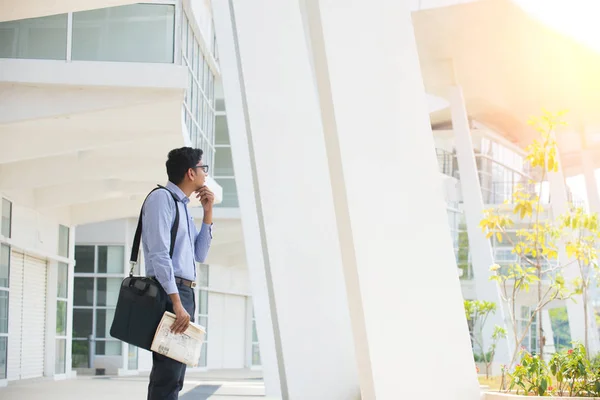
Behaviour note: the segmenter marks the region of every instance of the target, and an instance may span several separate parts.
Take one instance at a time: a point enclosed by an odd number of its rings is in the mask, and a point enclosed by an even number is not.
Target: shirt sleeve
[[[167,192],[163,190],[158,190],[148,197],[144,206],[143,221],[143,237],[147,245],[148,251],[148,260],[151,264],[153,268],[155,277],[165,290],[167,294],[179,293],[175,281],[172,261],[169,254],[171,237],[170,232],[174,217],[174,210],[169,202],[173,202],[171,195]]]
[[[197,262],[204,263],[206,259],[211,245],[212,237],[212,224],[203,223],[200,231],[196,237],[195,244],[195,258]]]

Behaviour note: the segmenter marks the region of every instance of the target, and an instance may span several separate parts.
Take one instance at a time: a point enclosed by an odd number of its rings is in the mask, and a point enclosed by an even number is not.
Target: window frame
[[[9,240],[12,236],[12,232],[13,212],[13,202],[5,197],[0,197],[1,201],[0,202],[0,237],[3,237]],[[1,228],[3,226],[2,221],[4,218],[4,207],[7,203],[9,208],[8,215],[8,235],[5,235]]]
[[[126,246],[122,244],[108,243],[76,243],[74,247],[81,246],[88,246],[94,248],[94,263],[93,272],[74,272],[74,283],[77,278],[82,278],[93,279],[93,289],[92,304],[84,306],[80,305],[76,305],[74,301],[75,293],[73,299],[73,310],[91,310],[92,314],[92,320],[91,335],[93,339],[94,347],[94,357],[124,357],[123,348],[121,340],[109,336],[101,338],[97,336],[98,320],[97,316],[99,310],[103,310],[107,312],[116,310],[116,305],[98,305],[98,286],[99,279],[116,279],[122,280],[125,275],[125,269],[127,265],[125,260],[126,252]],[[98,272],[99,268],[99,247],[118,247],[123,248],[123,271],[119,273],[114,272],[110,273]],[[104,353],[106,353],[106,344],[109,342],[119,343],[119,354],[98,354],[97,346],[98,342],[102,342],[105,347]],[[73,331],[72,342],[76,341],[89,343],[89,338],[76,337]]]
[[[10,322],[10,275],[11,255],[12,249],[10,245],[4,243],[0,243],[0,253],[2,250],[2,248],[6,248],[8,252],[8,282],[7,286],[0,286],[0,292],[6,292],[8,297],[7,306],[7,317]],[[7,323],[7,332],[0,332],[0,338],[6,338],[6,354],[4,354],[4,358],[6,361],[5,365],[3,366],[4,370],[0,372],[0,381],[7,379],[8,357],[8,344],[10,327]]]

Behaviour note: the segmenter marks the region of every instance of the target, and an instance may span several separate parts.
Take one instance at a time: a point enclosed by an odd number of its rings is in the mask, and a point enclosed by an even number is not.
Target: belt
[[[175,277],[175,280],[176,284],[180,284],[191,288],[195,288],[196,286],[196,282],[181,278],[177,277]]]

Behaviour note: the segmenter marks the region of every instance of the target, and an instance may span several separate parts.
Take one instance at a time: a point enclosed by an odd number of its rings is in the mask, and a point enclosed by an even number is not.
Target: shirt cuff
[[[210,224],[202,223],[202,230],[207,229],[209,233],[211,240],[213,237],[212,233],[213,223]]]
[[[163,284],[161,283],[166,293],[169,295],[177,293],[179,293],[179,291],[175,282],[175,280],[169,280]]]

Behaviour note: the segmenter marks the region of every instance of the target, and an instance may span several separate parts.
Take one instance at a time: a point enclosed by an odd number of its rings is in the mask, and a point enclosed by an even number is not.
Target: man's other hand
[[[180,334],[184,332],[188,328],[190,321],[190,316],[181,303],[174,305],[173,309],[176,316],[176,319],[174,323],[171,327],[171,331],[176,334]]]

